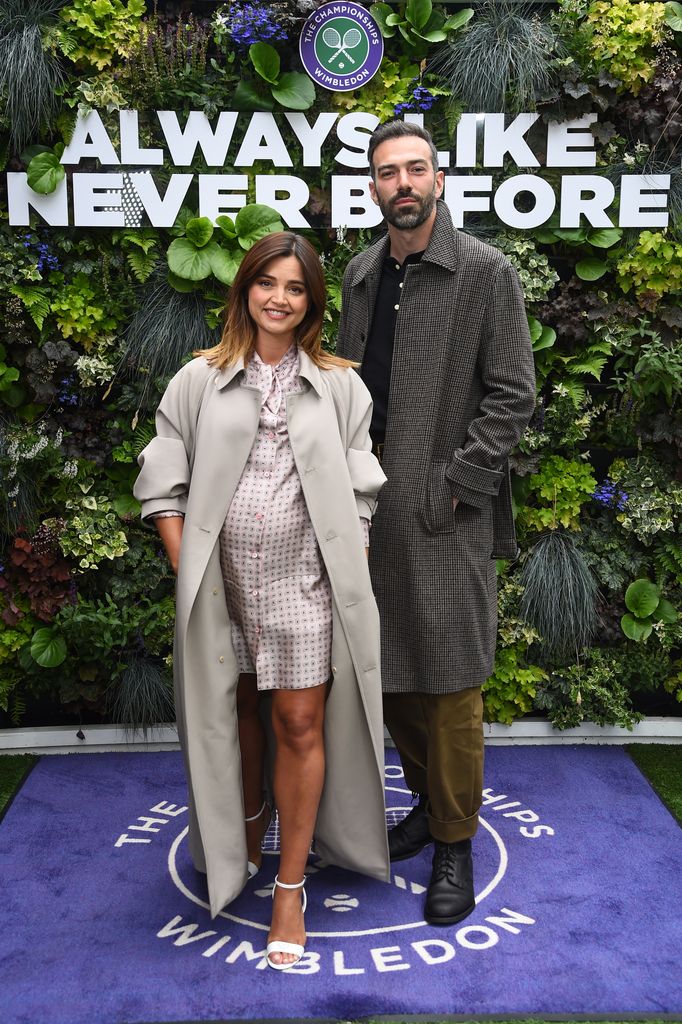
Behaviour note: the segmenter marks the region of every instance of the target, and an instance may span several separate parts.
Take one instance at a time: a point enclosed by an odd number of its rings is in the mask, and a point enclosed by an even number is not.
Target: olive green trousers
[[[479,810],[482,800],[484,750],[482,722],[483,706],[480,687],[472,687],[457,692],[439,695],[423,693],[388,693],[383,695],[384,720],[401,758],[406,785],[414,793],[428,796],[427,809],[431,834],[435,840],[449,843],[471,838],[477,830]]]

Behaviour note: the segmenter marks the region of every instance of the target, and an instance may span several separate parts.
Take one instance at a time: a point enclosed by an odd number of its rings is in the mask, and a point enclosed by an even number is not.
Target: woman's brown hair
[[[357,366],[357,364],[323,351],[321,342],[323,318],[326,305],[326,287],[321,263],[315,248],[304,238],[291,231],[270,233],[258,241],[246,252],[230,290],[224,327],[220,343],[211,349],[195,351],[193,356],[204,356],[212,366],[221,369],[242,359],[246,364],[254,349],[258,330],[248,310],[248,291],[270,262],[278,258],[295,256],[301,267],[309,304],[304,320],[295,328],[294,341],[320,368]]]

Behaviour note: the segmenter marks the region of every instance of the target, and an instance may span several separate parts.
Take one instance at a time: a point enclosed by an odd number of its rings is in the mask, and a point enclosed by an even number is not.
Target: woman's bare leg
[[[246,819],[257,815],[262,805],[263,795],[263,764],[266,741],[264,730],[258,712],[258,694],[255,674],[240,674],[237,690],[237,706],[239,741],[240,745],[245,815]],[[261,862],[261,845],[264,828],[267,820],[265,811],[256,820],[245,823],[248,860],[259,866]]]
[[[280,823],[280,861],[278,876],[282,883],[295,884],[303,879],[324,781],[325,765],[323,732],[324,714],[327,686],[323,684],[303,690],[277,690],[273,692],[272,721],[277,744],[275,757],[274,788]],[[268,941],[282,940],[304,945],[305,937],[301,891],[276,888],[274,893],[272,921]],[[290,954],[273,953],[271,958],[278,963],[292,962],[295,958]]]

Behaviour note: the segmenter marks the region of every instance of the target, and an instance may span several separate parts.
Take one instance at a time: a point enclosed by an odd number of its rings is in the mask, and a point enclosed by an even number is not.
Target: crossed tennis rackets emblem
[[[357,47],[362,41],[362,34],[357,28],[351,28],[345,31],[342,38],[336,29],[330,26],[324,29],[322,35],[322,39],[325,44],[331,48],[335,48],[336,52],[332,56],[328,58],[329,65],[341,55],[348,59],[352,64],[356,63],[348,51]]]

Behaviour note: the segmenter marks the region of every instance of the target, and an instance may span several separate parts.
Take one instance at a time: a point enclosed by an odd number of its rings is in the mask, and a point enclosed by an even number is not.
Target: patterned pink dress
[[[262,399],[258,433],[231,503],[220,536],[221,566],[232,629],[232,640],[240,672],[256,673],[258,690],[307,688],[326,682],[330,676],[332,624],[331,588],[304,498],[289,439],[286,417],[286,395],[303,390],[304,384],[300,381],[298,351],[294,344],[276,366],[265,364],[255,352],[247,365],[242,385],[261,389]]]

